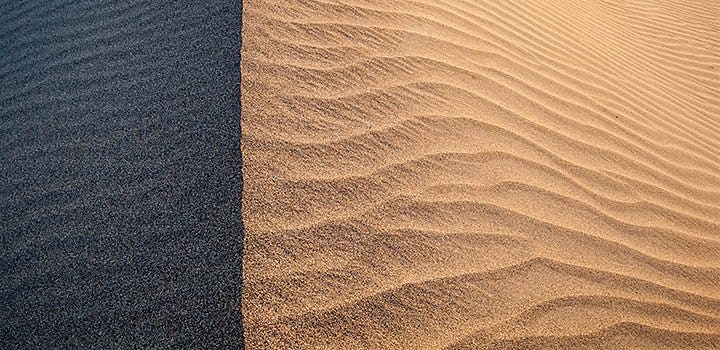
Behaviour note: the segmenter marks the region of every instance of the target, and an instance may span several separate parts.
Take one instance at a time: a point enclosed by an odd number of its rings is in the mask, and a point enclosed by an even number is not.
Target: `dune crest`
[[[512,1],[248,0],[243,5],[242,87],[243,215],[245,230],[243,309],[247,348],[453,348],[711,348],[720,347],[720,5],[715,1],[676,2],[657,0],[609,1]]]

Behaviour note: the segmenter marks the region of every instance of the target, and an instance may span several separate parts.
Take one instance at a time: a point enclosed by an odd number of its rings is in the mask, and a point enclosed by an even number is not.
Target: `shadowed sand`
[[[236,348],[243,340],[241,304],[242,252],[240,122],[239,62],[242,1],[238,0],[178,1],[52,0],[32,1],[0,0],[0,350],[114,349],[211,349]]]
[[[713,1],[520,1],[253,0],[244,2],[242,68],[243,217],[245,225],[243,310],[247,348],[597,348],[720,347],[720,22],[720,4]]]

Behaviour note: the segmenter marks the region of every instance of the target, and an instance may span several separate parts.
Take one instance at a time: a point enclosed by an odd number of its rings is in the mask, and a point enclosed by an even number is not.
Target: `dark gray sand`
[[[240,312],[242,232],[240,197],[242,185],[239,145],[239,65],[242,2],[209,0],[180,3],[173,1],[0,1],[0,270],[0,348],[209,348],[242,346],[242,317]]]

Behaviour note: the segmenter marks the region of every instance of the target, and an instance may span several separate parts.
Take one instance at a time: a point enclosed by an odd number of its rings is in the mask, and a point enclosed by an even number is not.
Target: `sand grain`
[[[244,3],[242,78],[245,242],[243,307],[247,348],[390,348],[665,347],[720,348],[720,5],[713,1],[678,3],[667,1],[495,1],[253,0]]]

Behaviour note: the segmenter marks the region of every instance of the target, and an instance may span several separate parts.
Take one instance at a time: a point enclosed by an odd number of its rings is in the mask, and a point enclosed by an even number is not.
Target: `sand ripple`
[[[505,1],[251,0],[243,5],[242,114],[244,178],[243,211],[245,234],[243,309],[247,348],[626,348],[720,348],[720,6],[715,2],[628,1]]]

